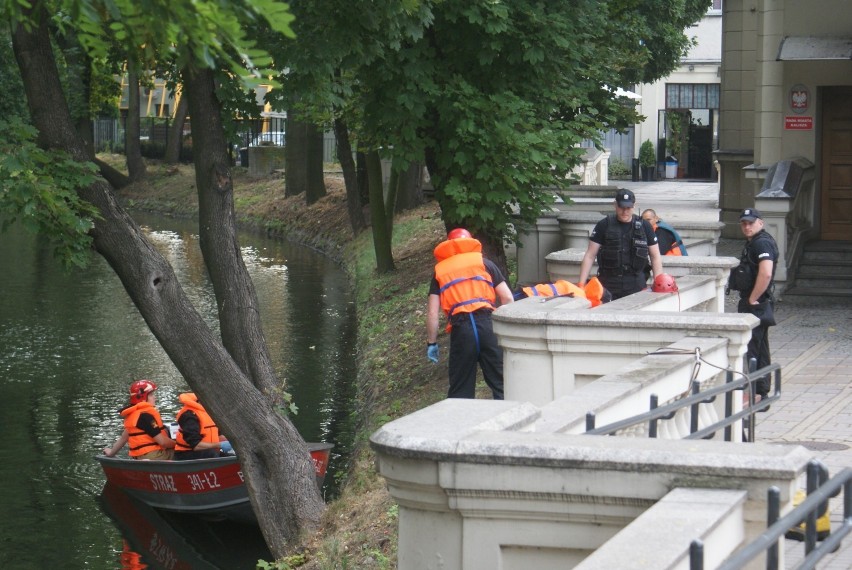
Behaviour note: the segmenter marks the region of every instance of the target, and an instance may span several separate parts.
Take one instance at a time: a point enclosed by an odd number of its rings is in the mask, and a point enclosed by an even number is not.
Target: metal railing
[[[852,468],[845,468],[835,478],[828,479],[828,471],[823,464],[813,459],[807,466],[807,498],[784,517],[780,519],[780,490],[774,486],[768,490],[767,529],[757,539],[745,546],[719,566],[716,570],[738,570],[765,552],[767,570],[778,570],[780,557],[780,541],[790,529],[805,523],[805,559],[794,569],[807,570],[816,568],[816,563],[839,548],[843,540],[852,530]],[[817,547],[817,518],[828,511],[828,500],[838,495],[843,490],[843,519],[839,527],[831,531],[827,538]],[[703,542],[695,539],[690,546],[690,570],[703,570]]]
[[[699,390],[702,382],[696,381],[691,382],[691,395],[659,407],[657,394],[650,395],[650,411],[599,427],[595,427],[595,412],[586,413],[586,435],[614,435],[618,432],[635,426],[648,423],[648,437],[657,438],[659,420],[672,419],[677,412],[685,408],[690,408],[690,433],[683,439],[696,439],[709,438],[724,427],[724,441],[733,441],[732,425],[744,418],[747,429],[747,441],[753,442],[756,429],[756,413],[765,410],[781,397],[781,367],[776,363],[747,374],[742,374],[735,380],[733,371],[727,369],[725,383],[703,391]],[[749,389],[751,394],[750,403],[755,400],[755,383],[758,379],[774,373],[774,393],[738,412],[733,413],[733,400],[735,392]],[[725,394],[725,416],[719,420],[699,429],[699,405],[715,402],[716,397]]]

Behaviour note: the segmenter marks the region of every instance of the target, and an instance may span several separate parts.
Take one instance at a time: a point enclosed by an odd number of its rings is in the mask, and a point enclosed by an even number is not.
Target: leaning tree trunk
[[[113,268],[151,330],[176,366],[234,444],[240,455],[251,499],[272,555],[279,556],[285,553],[287,541],[296,539],[300,533],[317,525],[323,505],[314,481],[313,467],[306,447],[291,424],[278,414],[269,400],[252,383],[249,377],[194,308],[181,287],[170,265],[145,238],[139,227],[118,204],[110,186],[99,177],[92,185],[78,189],[80,197],[94,205],[100,214],[91,233],[95,248]],[[75,129],[64,98],[50,42],[43,4],[24,11],[39,25],[33,27],[17,26],[13,34],[13,47],[20,70],[33,123],[39,131],[38,141],[42,148],[64,150],[79,162],[88,160],[87,150]],[[205,260],[212,273],[242,272],[235,266],[239,250],[230,226],[223,228],[227,237],[213,242],[224,249]],[[229,225],[233,217],[218,208],[228,208],[231,196],[205,196],[203,225],[214,220]],[[229,298],[237,312],[257,311],[256,304],[252,307],[253,291],[243,291]],[[202,174],[205,180],[225,180],[225,187],[229,186],[229,173],[217,167],[219,154]],[[252,347],[262,343],[262,336],[258,331],[245,340]],[[227,318],[223,328],[233,329]],[[221,186],[208,186],[208,190],[217,191]],[[242,359],[249,355],[236,351]]]

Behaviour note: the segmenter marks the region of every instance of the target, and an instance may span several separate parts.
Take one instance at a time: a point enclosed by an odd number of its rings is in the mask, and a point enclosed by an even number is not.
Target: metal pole
[[[658,420],[655,418],[650,420],[649,425],[649,438],[657,438],[657,424]],[[655,410],[658,406],[658,397],[655,393],[650,396],[650,409],[651,411]]]
[[[767,527],[771,527],[780,518],[780,489],[776,486],[771,486],[768,491],[767,505]],[[767,550],[766,566],[767,570],[778,570],[779,564],[779,541],[777,538]]]
[[[806,555],[813,551],[816,546],[817,531],[816,526],[818,509],[814,509],[807,514],[805,532],[805,551]],[[807,495],[809,496],[816,491],[819,485],[819,465],[815,460],[810,460],[807,466],[807,481],[806,485],[807,491]]]
[[[704,566],[703,543],[700,539],[694,539],[690,545],[690,570],[703,570]]]

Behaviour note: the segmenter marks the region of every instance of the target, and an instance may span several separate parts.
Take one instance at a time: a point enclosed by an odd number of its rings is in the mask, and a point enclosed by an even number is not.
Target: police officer
[[[598,263],[598,277],[615,300],[642,290],[646,287],[649,259],[654,276],[662,274],[662,261],[656,235],[650,223],[634,214],[635,196],[631,190],[619,189],[615,196],[615,214],[610,214],[597,223],[591,234],[587,250],[582,261],[578,283],[580,287],[584,287],[592,266],[596,258]]]
[[[764,222],[759,211],[753,208],[746,208],[740,215],[740,228],[747,241],[742,252],[739,266],[733,270],[729,284],[730,288],[740,292],[738,313],[751,313],[761,319],[760,324],[752,330],[752,336],[747,349],[747,359],[756,358],[758,370],[771,364],[768,327],[774,325],[774,300],[772,294],[774,287],[773,279],[779,254],[777,245],[774,239],[764,228]],[[767,395],[770,388],[770,376],[765,376],[756,381],[755,391],[757,396],[756,402]]]

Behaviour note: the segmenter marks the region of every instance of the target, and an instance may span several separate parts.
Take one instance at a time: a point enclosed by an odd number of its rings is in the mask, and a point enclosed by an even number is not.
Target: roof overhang
[[[840,60],[852,60],[852,38],[848,37],[793,36],[788,36],[782,39],[777,57],[778,61]]]

